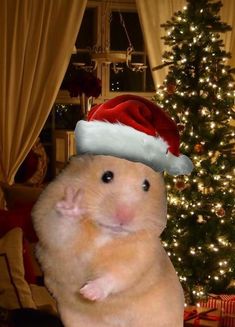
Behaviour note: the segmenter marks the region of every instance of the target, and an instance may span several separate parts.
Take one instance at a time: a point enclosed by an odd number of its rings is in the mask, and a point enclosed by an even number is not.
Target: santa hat
[[[126,159],[131,161],[143,163],[157,171],[165,171],[172,175],[178,175],[187,174],[191,172],[193,168],[193,164],[187,156],[180,154],[179,149],[179,133],[175,123],[161,108],[150,101],[139,96],[131,95],[121,95],[96,106],[89,112],[88,121],[79,121],[76,126],[75,131],[77,150],[78,154],[83,154],[108,155]]]

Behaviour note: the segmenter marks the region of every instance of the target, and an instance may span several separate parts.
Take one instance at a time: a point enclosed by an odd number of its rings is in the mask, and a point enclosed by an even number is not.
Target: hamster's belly
[[[91,246],[86,246],[85,250],[77,247],[76,250],[66,248],[66,250],[61,249],[59,253],[56,251],[51,252],[39,247],[38,251],[39,259],[45,273],[45,281],[47,286],[53,294],[59,304],[60,308],[66,307],[76,315],[85,315],[88,320],[90,316],[97,321],[102,321],[109,326],[134,326],[138,327],[147,326],[151,327],[154,326],[165,327],[170,325],[170,321],[177,321],[183,314],[183,301],[182,290],[173,268],[167,256],[161,263],[164,267],[159,274],[159,262],[156,262],[148,272],[135,284],[128,289],[117,294],[108,296],[108,298],[100,302],[96,302],[85,300],[79,293],[81,287],[92,277],[90,269],[90,264],[92,260],[97,254],[96,250],[91,250]],[[169,303],[172,303],[173,309],[169,311]],[[165,321],[163,325],[158,324],[159,320]],[[182,325],[181,321],[173,327]],[[151,317],[151,324],[148,324],[149,317]],[[114,324],[115,321],[122,324]]]
[[[77,315],[77,319],[84,317],[92,322],[96,321],[110,327],[129,327],[133,326],[138,327],[146,326],[151,327],[159,326],[157,327],[181,327],[183,323],[182,321],[183,315],[183,297],[181,288],[179,284],[172,283],[171,281],[167,284],[171,276],[166,276],[160,280],[154,279],[152,274],[154,270],[143,278],[139,284],[130,289],[108,297],[108,298],[100,302],[87,301],[78,296],[75,304],[69,308],[73,315]],[[69,306],[67,302],[60,302],[61,306]],[[169,303],[173,304],[171,310],[169,310]]]

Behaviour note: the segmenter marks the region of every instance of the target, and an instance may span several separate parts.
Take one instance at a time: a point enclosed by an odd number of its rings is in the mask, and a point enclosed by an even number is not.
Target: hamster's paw
[[[88,281],[80,290],[80,294],[82,294],[84,298],[85,298],[92,301],[101,301],[105,299],[110,293],[109,286],[106,282],[104,278],[99,278],[97,279],[92,281]]]
[[[75,189],[71,187],[67,187],[65,191],[65,195],[63,199],[57,202],[55,206],[56,211],[62,215],[63,216],[74,217],[81,216],[84,212],[84,208],[83,210],[81,206],[82,200],[82,195],[81,190],[75,190]]]

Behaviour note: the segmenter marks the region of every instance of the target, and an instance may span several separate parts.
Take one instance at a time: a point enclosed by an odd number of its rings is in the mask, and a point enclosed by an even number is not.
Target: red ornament
[[[185,127],[185,125],[181,123],[177,124],[178,131],[180,132],[180,133],[184,131]]]
[[[219,217],[221,218],[225,216],[225,211],[222,207],[217,209],[216,208],[215,214]]]
[[[179,180],[175,182],[175,188],[180,191],[184,190],[187,186],[187,185],[183,180]]]
[[[198,154],[202,154],[204,151],[204,146],[201,144],[196,144],[194,147],[194,152],[196,152]]]
[[[174,83],[171,83],[167,84],[167,93],[170,95],[174,94],[176,90],[176,85]]]

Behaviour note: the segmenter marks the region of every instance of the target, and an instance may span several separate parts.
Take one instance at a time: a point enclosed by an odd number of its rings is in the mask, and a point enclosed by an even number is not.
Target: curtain
[[[161,37],[165,35],[165,30],[159,26],[171,18],[176,11],[181,10],[186,4],[186,0],[140,0],[136,0],[136,4],[147,50],[150,64],[150,68],[160,65],[162,62],[162,54],[167,49]],[[221,17],[222,21],[227,23],[231,26],[235,26],[235,1],[227,0],[222,0],[223,7],[221,9]],[[235,31],[225,33],[221,36],[225,43],[225,50],[231,52],[232,56],[231,60],[229,62],[230,65],[235,66]],[[167,67],[160,70],[152,72],[154,82],[156,87],[162,83],[167,73]]]
[[[235,29],[234,31],[235,23],[235,1],[227,0],[222,0],[223,7],[221,9],[221,20],[226,23],[228,24],[232,27],[232,31],[231,32],[227,32],[221,35],[222,40],[223,39],[226,51],[231,53],[232,57],[229,61],[228,63],[233,67],[235,67]]]
[[[164,42],[161,38],[165,33],[164,29],[159,26],[164,23],[172,17],[173,13],[180,9],[182,9],[186,2],[186,0],[136,0],[136,4],[139,16],[143,34],[146,46],[149,59],[150,67],[151,69],[156,66],[160,65],[162,62],[162,55],[166,48]],[[155,86],[162,84],[163,81],[167,73],[167,67],[157,71],[153,71],[152,74]]]
[[[0,7],[0,123],[0,181],[12,183],[17,170],[36,140],[48,116],[56,97],[67,67],[86,6],[87,0],[0,0]]]

